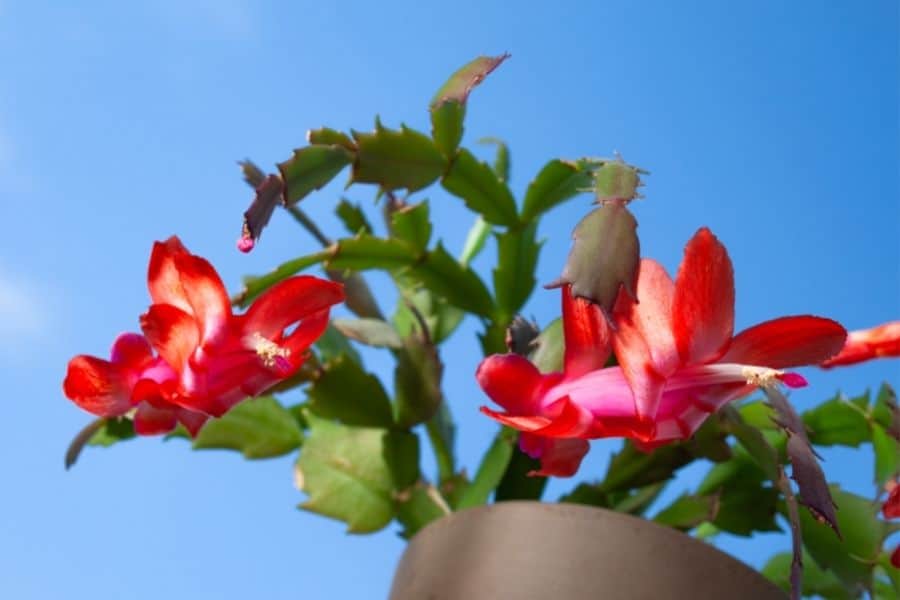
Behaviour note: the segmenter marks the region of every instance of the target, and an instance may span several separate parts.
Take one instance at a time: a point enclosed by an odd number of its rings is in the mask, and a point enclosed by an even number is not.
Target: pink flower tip
[[[802,375],[795,373],[785,373],[778,378],[787,386],[791,388],[800,388],[808,386],[808,382]]]
[[[248,253],[255,247],[255,243],[253,239],[249,237],[241,237],[237,242],[237,246],[238,250],[244,253]]]

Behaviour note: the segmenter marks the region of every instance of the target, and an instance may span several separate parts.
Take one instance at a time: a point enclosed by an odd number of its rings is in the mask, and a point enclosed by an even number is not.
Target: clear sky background
[[[428,129],[427,101],[450,72],[478,54],[513,54],[470,99],[465,144],[487,135],[505,138],[512,148],[512,187],[519,197],[544,162],[554,157],[604,156],[616,152],[650,170],[645,199],[635,205],[643,251],[675,271],[685,242],[700,225],[709,225],[727,246],[736,267],[738,328],[785,314],[812,313],[836,318],[852,329],[900,318],[898,137],[898,9],[896,1],[840,2],[415,2],[251,2],[247,0],[160,0],[135,3],[0,0],[0,204],[4,221],[0,244],[0,364],[5,388],[3,430],[0,436],[0,596],[7,598],[383,598],[403,545],[393,526],[374,536],[347,536],[342,524],[296,510],[303,496],[291,486],[292,457],[251,463],[230,452],[192,452],[183,441],[136,440],[108,450],[88,449],[72,472],[64,472],[61,458],[69,440],[90,418],[61,395],[66,360],[77,353],[105,354],[117,333],[138,328],[137,316],[147,308],[146,265],[152,242],[177,233],[191,250],[210,259],[235,291],[243,274],[264,272],[285,259],[315,250],[315,242],[281,212],[249,257],[233,248],[250,195],[234,162],[247,157],[270,169],[303,142],[310,127],[370,129],[376,112],[386,124]],[[468,322],[446,351],[446,393],[460,422],[459,455],[471,473],[496,428],[476,411],[485,400],[471,377],[478,360],[475,323]],[[884,380],[900,385],[897,359],[839,371],[804,370],[812,385],[793,396],[802,407],[843,389],[855,394]],[[572,227],[589,206],[585,195],[545,219],[539,281],[548,282],[560,272]],[[863,452],[829,452],[827,475],[861,494],[872,495],[871,458]],[[428,191],[447,248],[457,252],[470,222],[458,199]],[[719,544],[755,566],[788,542],[782,535],[747,540],[726,537]],[[302,203],[332,236],[339,232],[332,210],[340,192],[337,184]],[[537,290],[525,311],[544,325],[558,314],[557,292]],[[599,478],[615,443],[596,443],[580,475]],[[671,494],[695,482],[703,469],[690,468]],[[547,498],[570,489],[575,481],[552,483]],[[371,190],[360,188],[349,196],[370,206]],[[385,358],[370,354],[370,366],[386,367]],[[486,259],[476,263],[489,282]]]

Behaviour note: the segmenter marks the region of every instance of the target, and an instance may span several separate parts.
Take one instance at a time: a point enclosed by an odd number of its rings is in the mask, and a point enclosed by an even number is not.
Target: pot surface
[[[503,502],[453,513],[425,527],[411,541],[403,555],[393,581],[389,600],[663,600],[670,599],[785,600],[785,593],[753,569],[709,545],[677,531],[628,515],[582,505],[529,502]]]

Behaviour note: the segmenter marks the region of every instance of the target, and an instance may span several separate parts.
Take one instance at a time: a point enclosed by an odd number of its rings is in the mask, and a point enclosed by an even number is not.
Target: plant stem
[[[453,477],[454,473],[454,467],[452,453],[446,439],[441,431],[441,424],[439,423],[440,411],[425,423],[428,437],[436,458],[438,469],[438,478],[441,483]]]

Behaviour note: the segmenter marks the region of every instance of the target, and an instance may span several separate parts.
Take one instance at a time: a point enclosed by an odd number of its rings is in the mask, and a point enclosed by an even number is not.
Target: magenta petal
[[[540,455],[533,458],[539,458],[541,462],[541,469],[529,472],[529,476],[547,476],[568,477],[572,476],[577,472],[584,457],[590,449],[589,442],[583,439],[559,439],[541,438],[535,434],[521,433],[520,438],[520,448],[526,437],[538,438],[538,441],[524,442],[528,445],[535,447],[540,444]]]

